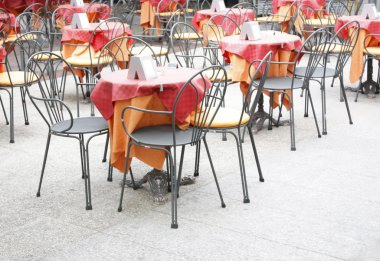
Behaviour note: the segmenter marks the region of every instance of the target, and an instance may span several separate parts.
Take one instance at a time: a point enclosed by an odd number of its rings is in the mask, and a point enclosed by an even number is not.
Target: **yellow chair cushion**
[[[12,35],[8,35],[6,41],[4,42],[8,43],[16,41],[16,39],[21,35],[14,34],[10,34]],[[26,41],[33,40],[37,39],[37,36],[33,34],[28,34],[27,37],[25,36],[24,35],[22,39]]]
[[[380,46],[378,47],[368,47],[364,49],[364,53],[367,54],[375,55],[376,56],[380,56]]]
[[[73,56],[70,57],[65,60],[70,64],[74,66],[80,66],[84,67],[89,66],[95,66],[99,63],[100,64],[107,64],[111,62],[111,60],[109,56],[101,57],[101,59],[98,58],[100,57],[95,57],[90,59],[89,57]]]
[[[205,73],[208,78],[212,81],[222,80],[223,76],[223,73],[218,73],[217,75],[213,75],[214,71],[212,70],[208,71],[205,72],[207,73]],[[227,81],[231,81],[232,79],[232,71],[233,70],[230,69],[226,70],[227,74]]]
[[[305,22],[306,25],[313,26],[332,26],[336,23],[335,22],[334,20],[326,19],[307,19]]]
[[[242,111],[240,110],[229,108],[219,108],[219,109],[213,121],[210,126],[209,126],[209,122],[210,122],[215,110],[214,108],[211,108],[207,120],[206,118],[206,122],[205,126],[208,126],[211,128],[228,128],[235,127],[239,126],[239,123]],[[242,118],[241,125],[245,124],[250,120],[250,116],[246,113],[244,113]],[[190,121],[190,122],[193,126],[195,123],[194,115],[192,114]],[[202,115],[197,115],[197,117],[202,117]]]
[[[40,61],[44,61],[48,60],[50,56],[47,54],[44,54],[36,56],[35,55],[34,59]],[[60,51],[52,51],[52,53],[53,53],[60,57],[62,56]],[[51,59],[54,60],[58,59],[59,58],[55,56],[51,56]]]
[[[274,15],[270,16],[259,17],[255,20],[259,23],[272,22],[282,22],[287,20],[286,17],[277,15]],[[289,15],[288,20],[290,17]]]
[[[145,55],[152,55],[152,53],[150,49],[145,47],[146,46],[137,46],[132,48],[131,53],[133,55],[140,55],[138,54]],[[168,49],[163,47],[162,48],[159,46],[150,46],[153,52],[153,55],[156,56],[162,56],[168,54]]]
[[[11,71],[8,76],[8,72],[4,72],[0,73],[0,86],[5,87],[9,87],[12,85],[24,85],[25,83],[25,72],[23,71]],[[37,76],[33,74],[29,73],[28,77],[29,81],[30,82],[34,82],[38,80]],[[12,83],[11,85],[11,81],[12,79]]]
[[[192,32],[193,33],[189,32],[185,32],[185,33],[178,34],[174,34],[173,37],[175,39],[186,40],[184,39],[191,40],[201,39],[203,38],[201,34],[199,34]]]

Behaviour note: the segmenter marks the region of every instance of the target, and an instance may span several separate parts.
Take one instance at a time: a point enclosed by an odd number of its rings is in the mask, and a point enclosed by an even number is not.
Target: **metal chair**
[[[264,182],[260,164],[256,147],[254,140],[252,128],[254,125],[254,114],[255,114],[259,99],[260,99],[267,75],[269,69],[272,56],[272,52],[270,52],[261,60],[253,61],[250,65],[249,70],[250,72],[254,71],[247,93],[243,101],[243,105],[241,110],[230,108],[220,108],[218,112],[209,127],[209,131],[220,133],[228,133],[234,136],[236,142],[238,154],[241,179],[243,194],[243,202],[248,203],[250,202],[247,183],[244,159],[243,148],[242,146],[244,133],[247,129],[249,134],[254,154],[260,182]],[[199,172],[200,147],[199,145],[196,157],[196,168]]]
[[[60,42],[62,37],[62,29],[66,26],[70,25],[74,16],[75,12],[71,9],[63,7],[59,7],[52,12],[51,22],[51,26],[49,32],[49,38],[51,41],[51,45],[54,46],[55,41],[56,41]]]
[[[88,17],[90,17],[90,21],[94,23],[98,23],[111,17],[112,15],[112,10],[110,6],[109,1],[103,1],[100,3],[94,2],[89,4],[89,5],[86,11]],[[95,17],[91,17],[92,14]],[[96,9],[95,7],[96,4]]]
[[[326,106],[326,94],[325,89],[326,85],[325,82],[326,78],[339,78],[340,84],[340,93],[345,103],[350,125],[353,124],[347,98],[345,91],[343,79],[343,74],[344,68],[351,56],[351,54],[357,43],[359,35],[360,25],[356,20],[351,22],[347,23],[338,30],[334,35],[330,35],[328,40],[327,47],[323,47],[325,54],[320,64],[316,67],[314,72],[310,75],[310,79],[318,82],[321,87],[322,109],[322,134],[327,135]],[[299,66],[295,71],[295,76],[303,78],[305,75],[308,68]],[[305,97],[305,116],[308,116],[308,101]],[[329,65],[328,61],[336,58],[336,63],[331,66],[327,66]],[[342,32],[348,31],[348,34],[346,38],[341,38]],[[306,89],[306,94],[310,90]],[[317,48],[319,46],[313,45]]]
[[[177,147],[181,147],[181,153],[180,166],[182,166],[183,157],[186,145],[195,145],[202,139],[208,152],[207,142],[205,136],[213,119],[218,111],[222,100],[211,97],[205,98],[212,88],[218,88],[221,83],[226,82],[226,72],[221,66],[214,66],[200,71],[189,79],[178,92],[171,111],[159,111],[149,110],[128,106],[123,109],[122,114],[122,122],[124,129],[130,140],[125,159],[129,158],[131,146],[138,146],[163,151],[168,155],[170,164],[171,188],[171,228],[178,228],[177,217],[177,199],[178,185],[179,177],[177,180],[177,155],[176,151]],[[125,121],[127,113],[131,113],[132,111],[150,114],[156,114],[167,115],[171,117],[171,125],[166,125],[152,126],[141,128],[132,132],[129,131]],[[193,99],[188,103],[192,105],[194,116],[193,121],[195,124],[186,130],[180,130],[176,125],[176,112],[180,107],[186,93],[192,93]],[[213,70],[215,74],[220,74],[224,76],[221,81],[212,83],[212,87],[208,88],[209,85],[205,71]],[[128,166],[128,161],[127,159],[126,163],[122,185],[120,201],[118,211],[122,212],[122,204],[124,193],[124,186],[126,183],[126,177]],[[209,152],[208,154],[222,207],[226,207],[225,206],[211,159]],[[216,107],[206,106],[206,103],[215,104]],[[199,113],[198,108],[202,108],[202,113]],[[173,147],[173,153],[168,148]],[[133,175],[131,175],[132,181],[134,183]],[[224,99],[225,90],[222,97]]]
[[[227,13],[232,13],[235,21],[237,24],[242,25],[244,22],[251,21],[255,20],[257,17],[257,12],[256,8],[252,3],[246,2],[242,2],[231,7]],[[253,19],[251,18],[250,13],[251,12],[253,12]]]
[[[48,43],[46,34],[42,32],[28,32],[30,33],[23,34],[19,36],[11,43],[7,46],[5,59],[0,64],[4,66],[5,72],[0,73],[0,90],[4,91],[8,94],[10,102],[10,143],[14,143],[14,89],[18,88],[20,89],[22,105],[24,117],[25,125],[29,125],[29,122],[25,97],[26,94],[24,74],[25,66],[27,59],[33,54],[42,50],[44,46]]]
[[[279,117],[280,118],[285,96],[288,97],[290,108],[290,123],[291,145],[291,150],[296,151],[295,140],[295,134],[294,113],[293,108],[294,90],[304,88],[306,89],[306,96],[311,105],[317,130],[318,137],[321,137],[313,103],[309,90],[309,84],[316,69],[324,55],[329,37],[328,33],[325,28],[321,28],[311,34],[309,38],[304,42],[300,50],[296,50],[297,54],[294,61],[284,62],[277,62],[273,61],[269,64],[276,66],[280,65],[284,66],[287,65],[292,76],[280,77],[268,77],[265,83],[264,90],[269,92],[270,96],[269,123],[269,129],[272,126],[274,93],[282,93],[282,97],[279,112]],[[298,61],[306,52],[307,54],[307,65],[303,71],[302,78],[300,73],[296,74],[295,72],[301,72],[300,68],[298,71]],[[279,118],[275,125],[278,126]]]
[[[48,127],[48,135],[38,190],[35,196],[40,197],[41,187],[43,178],[49,149],[50,141],[52,136],[71,138],[75,139],[79,141],[81,158],[82,171],[82,175],[85,185],[86,210],[92,210],[91,195],[89,156],[89,144],[92,139],[100,135],[108,134],[108,123],[101,117],[79,117],[75,118],[68,105],[63,102],[60,93],[54,90],[60,89],[62,84],[66,85],[66,81],[60,79],[66,79],[64,72],[67,71],[73,75],[75,84],[77,80],[70,65],[61,57],[53,53],[45,52],[35,53],[29,60],[25,72],[25,78],[27,86],[27,93],[35,107],[47,125]],[[41,61],[36,58],[42,55],[52,57],[45,61]],[[28,88],[38,88],[40,92],[30,92]],[[50,69],[51,63],[55,69],[53,74]],[[86,140],[84,135],[90,135]]]

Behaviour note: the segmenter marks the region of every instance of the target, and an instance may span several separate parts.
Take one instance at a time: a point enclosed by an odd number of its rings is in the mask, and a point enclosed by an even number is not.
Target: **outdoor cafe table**
[[[91,5],[87,3],[81,6],[74,6],[70,4],[68,4],[60,5],[59,8],[64,8],[57,10],[61,18],[65,17],[67,12],[67,9],[71,10],[75,13],[87,13],[88,18],[90,23],[91,23],[99,19],[101,20],[105,20],[109,18],[112,13],[112,10],[110,6],[106,4],[91,4]]]
[[[91,51],[91,57],[95,58],[96,61],[98,57],[99,59],[100,52],[106,43],[115,38],[120,37],[124,35],[131,35],[132,33],[128,25],[124,23],[124,30],[119,25],[115,30],[110,22],[106,28],[97,28],[100,23],[90,23],[88,28],[82,29],[75,29],[71,27],[71,25],[66,26],[63,28],[61,41],[62,43],[62,54],[63,58],[67,59],[71,57],[89,59],[90,51]],[[88,50],[88,44],[90,40],[92,34],[96,27],[97,29],[90,45],[89,45],[92,50]],[[75,70],[79,77],[83,77],[83,72]]]
[[[239,26],[247,21],[253,21],[255,17],[254,10],[250,9],[227,8],[226,10],[219,12],[215,12],[210,9],[206,9],[197,11],[192,19],[192,23],[195,29],[199,32],[205,34],[204,30],[204,26],[209,20],[212,16],[217,15],[226,15],[236,22]],[[228,36],[234,34],[234,29],[231,25],[230,28],[223,28],[224,32],[225,30]],[[222,24],[224,18],[220,18],[220,24]],[[231,27],[233,31],[229,32],[227,31],[231,29]],[[219,21],[214,21],[218,24],[219,24]],[[225,23],[226,27],[229,23]]]
[[[293,50],[301,48],[302,44],[300,37],[282,32],[272,31],[262,31],[261,40],[241,40],[239,35],[228,36],[223,38],[220,43],[220,47],[225,60],[232,66],[231,73],[232,81],[240,82],[241,89],[244,95],[246,94],[250,80],[248,72],[249,66],[251,62],[262,59],[269,51],[273,51],[272,61],[285,62],[295,61],[296,54]],[[268,77],[283,77],[287,76],[292,68],[285,64],[272,64],[268,73]],[[273,106],[276,107],[279,103],[278,95],[274,94]],[[284,106],[289,110],[289,102],[286,97],[284,100]]]
[[[16,15],[20,14],[25,8],[32,4],[39,3],[45,5],[46,0],[0,0],[0,8],[6,9],[8,11]]]
[[[352,55],[350,71],[350,76],[349,78],[352,83],[359,81],[361,76],[363,72],[363,63],[364,45],[367,47],[380,47],[380,37],[369,37],[364,44],[364,38],[369,34],[380,34],[380,19],[373,20],[365,19],[364,17],[356,15],[358,16],[343,16],[337,19],[335,27],[335,31],[337,31],[345,24],[352,21],[356,21],[359,22],[360,28],[357,43],[352,51]],[[373,83],[378,89],[378,85],[372,79],[372,59],[368,61],[368,77],[367,82]],[[348,37],[348,31],[343,31],[342,37]]]
[[[101,78],[92,92],[91,97],[94,104],[106,120],[108,120],[110,136],[110,151],[111,164],[122,172],[125,166],[125,159],[129,138],[122,127],[121,116],[121,112],[125,106],[133,106],[145,109],[167,111],[172,110],[175,99],[180,89],[194,74],[198,72],[196,69],[185,68],[171,69],[167,68],[161,75],[156,78],[149,80],[132,80],[127,78],[128,70],[121,70],[113,72],[101,72]],[[129,131],[148,126],[167,124],[171,124],[171,119],[169,115],[151,114],[145,114],[141,112],[134,111],[126,112],[125,122]],[[179,102],[175,116],[178,128],[185,129],[189,126],[191,113],[194,108],[195,96],[193,92],[188,88]],[[134,157],[157,169],[162,169],[165,158],[164,152],[150,149],[132,146],[130,161]],[[194,79],[192,82],[201,94],[203,91],[204,85],[201,77]],[[211,82],[207,81],[207,85],[211,86]]]
[[[176,9],[176,6],[168,6],[168,4],[172,1],[170,0],[163,0],[169,3],[166,5],[160,5],[162,6],[161,10],[157,10],[160,0],[140,0],[141,5],[140,24],[143,28],[160,28],[160,23],[156,17],[156,13],[159,12],[165,12]],[[186,2],[186,0],[178,0],[177,2],[183,6],[183,8],[185,8]]]

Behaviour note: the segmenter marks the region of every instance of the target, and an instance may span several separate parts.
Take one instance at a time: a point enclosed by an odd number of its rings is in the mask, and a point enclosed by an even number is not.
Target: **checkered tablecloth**
[[[4,23],[6,23],[8,18],[9,17],[5,14],[0,14],[0,28],[2,28]],[[16,23],[16,19],[14,14],[10,13],[9,12],[10,24],[13,28],[14,27]]]
[[[100,112],[106,120],[110,119],[113,115],[114,111],[114,102],[124,100],[128,100],[140,96],[145,96],[157,93],[162,103],[169,112],[173,109],[174,102],[180,89],[198,70],[186,68],[179,68],[177,69],[166,69],[164,73],[156,78],[147,81],[137,80],[131,80],[127,78],[128,70],[121,70],[113,72],[107,72],[103,73],[101,78],[93,90],[91,95],[91,99]],[[196,91],[192,88],[186,88],[179,101],[176,113],[176,118],[181,124],[189,116],[194,109],[196,98]],[[197,77],[192,80],[192,84],[197,88],[199,94],[204,96],[204,86],[202,77]],[[207,87],[211,87],[211,81],[206,81]]]
[[[259,60],[263,58],[270,50],[275,54],[280,49],[288,51],[301,48],[302,44],[300,37],[284,33],[272,31],[263,31],[262,34],[261,39],[253,41],[247,40],[241,40],[239,35],[230,36],[222,38],[220,42],[220,47],[222,51],[223,55],[229,64],[229,53],[237,55],[245,59],[249,64],[255,60]]]
[[[297,0],[296,4],[297,8],[298,6],[302,1],[302,4],[311,6],[312,7],[317,10],[325,8],[326,4],[326,0]],[[277,13],[280,7],[286,6],[292,4],[293,1],[294,3],[294,0],[273,0],[272,3],[272,7],[273,13]]]
[[[203,20],[210,19],[211,16],[216,15],[226,15],[236,22],[236,23],[240,25],[246,21],[251,21],[255,19],[253,10],[245,9],[229,9],[229,8],[224,11],[220,12],[214,12],[210,9],[200,10],[196,12],[192,20],[193,25],[196,30],[200,31],[200,24]],[[227,35],[231,35],[235,32],[235,28],[231,26],[228,26],[229,23],[223,23],[223,19],[223,17],[218,17],[218,18],[214,20],[217,25],[223,24],[224,28],[223,27],[224,33],[225,31]]]
[[[13,13],[19,15],[17,14],[21,13],[24,9],[32,4],[39,3],[45,5],[45,0],[1,0],[0,3],[0,8],[2,8]]]
[[[59,8],[63,8],[64,9],[59,9],[58,12],[59,15],[64,17],[65,19],[68,14],[67,9],[73,10],[76,13],[95,13],[97,14],[96,18],[104,20],[109,18],[112,11],[110,7],[106,4],[91,4],[91,7],[89,4],[85,4],[82,6],[73,6],[69,4],[64,4],[66,5],[60,5]]]
[[[359,22],[360,28],[365,30],[370,34],[380,34],[380,19],[372,20],[366,19],[361,16],[358,15],[354,16],[343,16],[337,19],[335,26],[335,32],[336,32],[347,23],[352,21],[356,21]],[[347,38],[348,34],[347,30],[342,30],[341,35],[342,37]],[[379,41],[380,41],[380,37],[376,37]],[[355,24],[350,25],[355,27]]]
[[[120,25],[115,28],[112,27],[112,23],[109,23],[110,26],[106,28],[98,28],[92,40],[91,45],[96,52],[100,50],[104,45],[104,44],[113,39],[122,36],[126,34],[129,35],[133,35],[128,25],[124,23],[124,30]],[[83,43],[86,43],[90,41],[91,35],[95,29],[100,23],[90,23],[89,28],[83,29],[73,29],[70,25],[63,28],[63,33],[61,41],[62,43],[76,41]]]

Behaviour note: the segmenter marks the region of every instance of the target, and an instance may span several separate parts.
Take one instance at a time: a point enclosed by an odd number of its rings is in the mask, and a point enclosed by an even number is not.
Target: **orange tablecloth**
[[[252,61],[262,59],[269,51],[273,51],[272,61],[278,61],[285,62],[294,61],[296,54],[291,50],[298,49],[303,45],[301,39],[297,36],[279,32],[263,31],[262,39],[255,41],[239,40],[239,36],[231,36],[223,38],[220,45],[223,54],[227,62],[231,63],[232,69],[231,75],[233,81],[237,81],[241,83],[241,88],[243,93],[246,93],[248,85],[250,81],[248,70],[249,66]],[[267,75],[273,77],[273,76],[282,77],[287,76],[289,73],[288,69],[290,69],[288,65],[272,65]],[[279,104],[277,97],[275,97],[274,106]],[[289,106],[288,102],[286,99],[283,104],[288,108]]]
[[[110,133],[111,160],[111,164],[122,172],[124,169],[126,152],[129,140],[123,128],[121,121],[121,115],[122,109],[126,106],[133,106],[146,109],[167,111],[172,109],[173,104],[178,91],[188,79],[194,75],[197,71],[193,69],[185,68],[168,69],[165,74],[149,81],[127,80],[127,70],[103,73],[101,79],[95,87],[91,95],[92,101],[102,114],[108,121]],[[126,115],[125,121],[130,132],[134,130],[142,127],[166,124],[171,124],[171,119],[169,115],[146,114],[141,112],[129,111]],[[165,160],[165,155],[163,152],[139,147],[132,147],[130,158],[136,157],[154,168],[161,169]],[[180,128],[184,129],[188,127],[190,121],[189,116],[192,111],[195,97],[191,92],[183,93],[184,100],[181,98],[179,107],[181,111],[176,117],[177,124]],[[199,91],[203,89],[202,78],[196,79],[192,82]]]
[[[337,19],[335,27],[335,31],[337,31],[345,24],[352,21],[358,21],[360,25],[360,29],[358,37],[357,43],[352,53],[350,72],[350,76],[349,78],[351,83],[355,83],[355,82],[359,81],[363,71],[363,63],[364,45],[367,47],[379,47],[380,37],[376,38],[370,37],[364,44],[364,38],[369,34],[380,34],[380,19],[374,20],[368,20],[360,16],[344,16]],[[343,32],[342,37],[348,37],[348,32]]]
[[[6,56],[6,51],[4,47],[2,46],[0,46],[0,62],[3,62]],[[0,73],[5,71],[4,64],[0,64]]]

